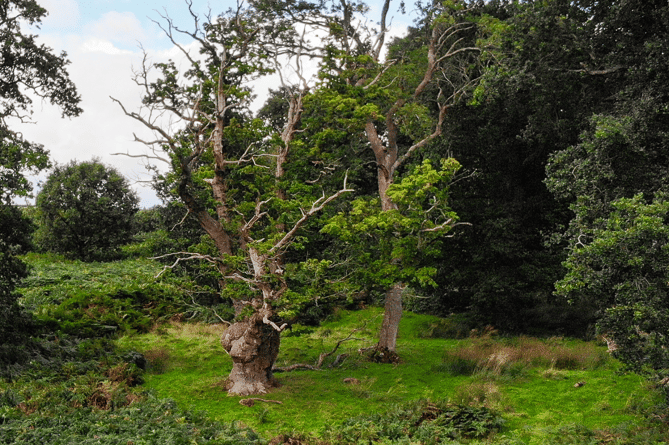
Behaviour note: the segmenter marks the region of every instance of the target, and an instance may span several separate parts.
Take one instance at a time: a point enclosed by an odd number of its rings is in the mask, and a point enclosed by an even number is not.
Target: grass
[[[319,327],[294,326],[283,334],[277,366],[305,363],[314,364],[322,352],[329,352],[341,338],[354,337],[326,360],[322,371],[299,371],[276,374],[282,386],[263,397],[283,403],[258,403],[250,407],[239,404],[241,398],[228,396],[222,387],[232,365],[219,343],[226,324],[184,323],[182,317],[169,317],[169,312],[188,299],[188,283],[169,275],[157,282],[153,278],[161,266],[146,260],[128,260],[107,264],[70,262],[58,257],[28,255],[27,259],[35,268],[21,290],[24,305],[61,328],[68,322],[75,331],[113,321],[124,334],[114,341],[121,350],[111,353],[97,351],[104,340],[93,338],[80,343],[76,338],[56,335],[47,342],[54,351],[62,350],[62,360],[55,352],[44,355],[45,365],[29,368],[22,381],[10,383],[0,381],[0,439],[5,431],[23,435],[15,443],[50,443],[39,434],[62,431],[84,441],[77,431],[95,431],[104,443],[114,443],[116,430],[131,442],[145,434],[147,425],[162,425],[148,432],[157,434],[155,443],[163,443],[179,436],[182,443],[267,443],[253,435],[255,431],[276,444],[393,443],[437,444],[435,437],[456,437],[448,423],[421,422],[436,412],[473,419],[468,425],[473,432],[487,424],[499,428],[498,414],[505,420],[501,430],[482,440],[470,435],[463,443],[526,444],[564,443],[583,444],[656,444],[668,442],[666,406],[662,395],[637,375],[620,373],[619,363],[609,357],[601,345],[569,339],[500,338],[490,328],[470,338],[466,321],[406,313],[401,324],[397,350],[403,361],[396,365],[371,363],[357,351],[375,344],[383,311],[377,307],[354,312],[338,311]],[[149,362],[142,386],[131,386],[137,369],[129,369],[127,357],[136,357],[139,350]],[[337,367],[329,367],[339,354],[347,354]],[[407,430],[416,431],[412,439],[400,435]],[[453,403],[465,408],[452,411]]]
[[[231,368],[231,363],[218,342],[225,325],[194,325],[174,323],[149,334],[120,338],[121,347],[142,351],[159,358],[154,370],[147,375],[145,386],[189,409],[206,410],[213,419],[226,422],[238,420],[267,437],[298,432],[319,435],[329,427],[352,417],[385,412],[395,405],[421,399],[445,400],[464,405],[489,407],[501,413],[506,422],[503,432],[498,435],[499,443],[540,443],[553,433],[562,430],[585,440],[589,434],[610,435],[619,439],[640,430],[653,430],[644,414],[661,404],[661,397],[645,387],[642,379],[634,374],[619,374],[619,364],[607,356],[603,347],[590,343],[564,339],[543,340],[527,338],[505,339],[486,338],[459,340],[424,338],[424,329],[434,322],[434,317],[406,313],[401,324],[397,350],[403,361],[396,366],[366,362],[358,353],[358,349],[373,344],[381,319],[381,309],[372,308],[355,312],[340,312],[317,328],[296,327],[284,334],[277,366],[299,363],[314,363],[320,353],[330,351],[338,339],[348,336],[353,329],[359,329],[354,335],[357,340],[344,343],[340,352],[350,354],[340,367],[318,371],[297,371],[277,375],[282,386],[264,397],[283,404],[259,403],[251,407],[239,405],[240,397],[229,397],[223,389],[223,383]],[[471,372],[457,373],[450,366],[456,358],[475,362]],[[355,383],[344,383],[349,378],[355,379]]]

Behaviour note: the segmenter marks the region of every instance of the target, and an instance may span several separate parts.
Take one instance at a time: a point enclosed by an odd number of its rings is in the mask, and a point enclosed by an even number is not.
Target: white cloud
[[[110,41],[103,40],[96,38],[90,38],[81,45],[82,52],[95,52],[102,53],[110,55],[129,55],[134,53],[132,51],[124,50],[115,47]]]
[[[110,11],[102,15],[99,20],[93,22],[87,23],[84,29],[85,33],[104,40],[108,40],[121,45],[137,46],[139,42],[144,42],[148,40],[147,35],[144,30],[141,23],[133,12],[122,12]]]
[[[84,111],[81,116],[70,119],[61,119],[59,109],[39,102],[35,102],[34,124],[16,124],[15,129],[22,131],[27,139],[44,145],[54,162],[63,164],[73,160],[86,161],[96,157],[106,164],[114,166],[133,183],[133,187],[140,195],[142,206],[150,206],[159,203],[154,193],[148,188],[134,183],[139,179],[148,179],[142,160],[123,156],[111,156],[118,152],[141,153],[144,147],[133,141],[133,132],[143,136],[144,127],[124,115],[120,107],[111,100],[110,96],[117,98],[131,111],[136,111],[140,103],[141,90],[132,80],[132,67],[141,64],[141,54],[114,49],[112,43],[91,39],[84,44],[80,44],[69,50],[68,56],[72,62],[67,69],[82,98],[80,105]]]
[[[40,0],[39,4],[48,11],[48,15],[43,21],[44,25],[47,26],[58,29],[66,29],[73,30],[76,28],[80,18],[80,14],[78,4],[76,0]]]

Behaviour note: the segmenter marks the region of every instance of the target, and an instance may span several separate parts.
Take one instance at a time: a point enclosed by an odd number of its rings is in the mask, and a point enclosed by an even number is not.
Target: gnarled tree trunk
[[[226,387],[229,393],[235,395],[246,395],[267,393],[272,387],[276,387],[277,383],[272,374],[272,369],[278,355],[280,343],[280,332],[268,324],[264,323],[263,317],[273,315],[262,309],[245,320],[235,323],[228,328],[221,338],[221,344],[232,359],[233,365]]]

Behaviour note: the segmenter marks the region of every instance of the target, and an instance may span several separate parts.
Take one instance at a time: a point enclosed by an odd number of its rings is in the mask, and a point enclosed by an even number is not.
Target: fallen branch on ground
[[[357,332],[365,328],[355,328],[347,337],[339,340],[333,349],[329,352],[320,354],[318,359],[316,365],[302,364],[296,364],[285,367],[275,367],[271,370],[274,372],[288,372],[300,369],[314,370],[316,371],[321,370],[324,360],[335,353],[341,345],[344,342],[352,340],[363,340],[352,336]],[[339,365],[349,354],[341,354],[336,357],[334,361],[329,367],[332,367]]]
[[[257,402],[263,402],[270,403],[283,404],[283,402],[275,400],[264,399],[260,398],[248,398],[244,399],[240,399],[239,403],[245,406],[251,407],[252,406]]]

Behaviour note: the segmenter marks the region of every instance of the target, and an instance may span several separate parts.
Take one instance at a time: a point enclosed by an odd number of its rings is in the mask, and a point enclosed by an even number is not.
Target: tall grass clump
[[[496,376],[504,375],[513,377],[521,376],[526,369],[535,368],[548,368],[556,370],[595,369],[604,364],[608,358],[604,351],[592,343],[568,341],[559,338],[541,339],[526,337],[519,337],[511,339],[475,338],[463,343],[456,348],[447,350],[444,354],[443,360],[436,370],[448,373],[455,376],[460,375],[471,375],[475,373],[484,373]]]

